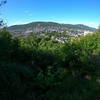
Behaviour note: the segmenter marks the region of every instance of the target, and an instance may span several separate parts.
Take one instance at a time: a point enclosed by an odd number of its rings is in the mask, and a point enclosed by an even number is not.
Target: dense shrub
[[[53,41],[48,38],[41,37],[37,35],[35,35],[25,38],[16,37],[12,37],[10,33],[9,32],[5,30],[1,30],[0,33],[0,99],[3,100],[68,100],[99,100],[100,98],[99,94],[100,92],[100,82],[99,84],[100,78],[99,76],[100,74],[100,34],[98,33],[92,35],[88,35],[84,37],[80,37],[80,38],[73,41],[69,41],[69,42],[64,44]]]

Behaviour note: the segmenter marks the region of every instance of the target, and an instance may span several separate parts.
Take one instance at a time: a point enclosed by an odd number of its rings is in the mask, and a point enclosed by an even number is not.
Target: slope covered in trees
[[[30,23],[21,25],[15,25],[8,27],[8,30],[14,34],[21,35],[21,34],[28,35],[28,33],[32,33],[30,34],[37,33],[51,32],[55,31],[56,32],[64,32],[67,33],[65,32],[75,31],[79,31],[77,30],[83,31],[87,31],[85,30],[90,31],[95,31],[96,29],[85,25],[79,24],[74,25],[72,24],[61,24],[53,22],[34,22]]]
[[[73,41],[69,41],[69,42],[64,44],[56,42],[47,38],[45,38],[35,35],[25,38],[12,37],[12,36],[9,32],[5,30],[1,30],[0,33],[0,99],[3,100],[100,100],[100,47],[100,32],[98,32],[92,35],[88,35],[84,37],[81,37]]]

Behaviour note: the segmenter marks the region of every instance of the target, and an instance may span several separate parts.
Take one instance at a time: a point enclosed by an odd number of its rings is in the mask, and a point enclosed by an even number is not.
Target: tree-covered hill
[[[34,22],[30,23],[21,25],[17,25],[11,26],[8,28],[9,31],[14,33],[17,34],[23,34],[27,35],[28,34],[38,33],[51,32],[55,32],[53,31],[58,32],[62,32],[75,31],[79,30],[84,31],[85,30],[90,31],[94,31],[97,29],[90,27],[89,27],[85,25],[79,24],[75,25],[69,24],[61,24],[53,22]]]

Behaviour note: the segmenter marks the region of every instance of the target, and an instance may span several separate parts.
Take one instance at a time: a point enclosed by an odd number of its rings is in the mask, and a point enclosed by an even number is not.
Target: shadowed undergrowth
[[[69,41],[69,42],[64,44],[53,41],[48,38],[48,39],[35,35],[25,38],[19,38],[17,37],[13,38],[10,34],[10,33],[5,30],[1,30],[0,33],[0,99],[3,100],[68,100],[90,100],[88,99],[95,100],[99,100],[100,98],[100,85],[99,81],[100,69],[100,62],[99,64],[100,58],[100,37],[99,33],[94,34],[92,35],[88,35],[84,37],[80,37],[79,39],[73,41]]]

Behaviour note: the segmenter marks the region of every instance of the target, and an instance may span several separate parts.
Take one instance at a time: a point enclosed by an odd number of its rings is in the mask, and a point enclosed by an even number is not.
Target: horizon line
[[[8,27],[14,26],[17,25],[23,25],[27,24],[40,22],[51,23],[64,24],[77,25],[84,25],[89,27],[96,28],[97,29],[99,25],[98,23],[95,27],[91,25],[83,23],[66,23],[62,22],[50,21],[32,21],[34,22],[30,21],[32,22],[22,22],[21,24],[21,22],[13,24],[8,25]]]

